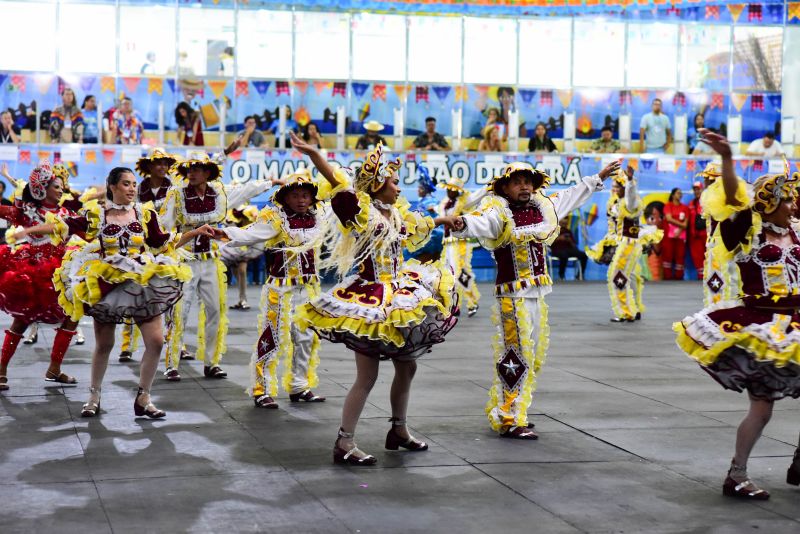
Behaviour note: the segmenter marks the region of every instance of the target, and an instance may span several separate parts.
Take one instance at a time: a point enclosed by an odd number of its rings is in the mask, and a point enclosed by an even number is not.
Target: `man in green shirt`
[[[591,153],[622,153],[623,149],[619,141],[613,139],[613,129],[609,126],[604,126],[601,130],[601,137],[593,142],[590,148]]]

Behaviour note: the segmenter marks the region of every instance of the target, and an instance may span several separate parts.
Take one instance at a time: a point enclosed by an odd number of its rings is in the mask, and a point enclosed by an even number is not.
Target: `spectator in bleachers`
[[[766,132],[762,138],[754,140],[749,146],[746,151],[746,154],[750,156],[756,156],[764,158],[776,158],[783,155],[784,151],[780,143],[775,138],[774,132]]]
[[[266,146],[266,141],[262,132],[258,130],[255,116],[246,116],[244,122],[244,129],[237,133],[241,138],[241,146],[245,148],[260,148]]]
[[[202,123],[199,112],[194,109],[186,102],[180,102],[175,109],[175,119],[178,126],[178,138],[182,140],[182,145],[195,146],[204,146],[204,140],[202,128]]]
[[[51,112],[49,130],[50,138],[53,143],[83,143],[84,126],[83,117],[81,110],[77,105],[75,93],[71,88],[67,87],[62,94],[62,105],[58,106]]]
[[[651,112],[644,115],[640,122],[640,135],[639,148],[641,153],[665,153],[669,145],[672,141],[671,123],[668,117],[662,113],[662,100],[657,98],[652,101]]]
[[[84,126],[83,142],[93,144],[97,143],[100,136],[100,125],[96,103],[96,99],[94,95],[87,95],[84,99],[82,106],[82,110]]]
[[[363,127],[366,131],[366,133],[358,138],[355,148],[358,150],[365,150],[370,149],[380,143],[388,148],[388,144],[385,139],[378,133],[384,129],[384,125],[374,120],[364,123]]]
[[[112,143],[117,144],[142,144],[143,124],[138,114],[133,108],[132,100],[128,97],[123,97],[118,108],[114,112],[111,118],[110,124],[110,128],[112,136]]]
[[[557,152],[557,147],[547,134],[547,129],[543,121],[536,124],[533,136],[529,139],[528,150],[531,152]]]
[[[691,151],[691,155],[714,155],[717,153],[702,139],[700,139]],[[718,133],[714,128],[708,128],[709,131],[716,133]]]
[[[494,125],[489,125],[484,128],[483,137],[479,145],[478,150],[484,152],[502,152],[502,145],[499,134],[498,127]]]
[[[285,141],[284,148],[291,148],[291,144],[289,138],[289,131],[297,133],[297,123],[292,118],[292,108],[288,105],[284,107],[285,111],[285,130],[284,135]],[[280,118],[278,115],[268,127],[267,132],[275,135],[275,148],[280,146],[279,136],[280,134],[279,130],[280,128]]]
[[[151,75],[156,74],[155,68],[156,62],[156,54],[152,51],[147,52],[145,61],[140,69],[140,74],[147,75]]]
[[[481,133],[485,132],[485,128],[489,126],[495,126],[498,130],[502,141],[506,141],[508,136],[508,131],[507,124],[499,109],[495,107],[491,107],[486,110],[487,120]]]
[[[569,227],[569,219],[566,216],[559,221],[560,232],[549,248],[552,256],[559,259],[559,279],[564,281],[566,272],[568,258],[574,257],[577,258],[581,266],[581,272],[585,272],[587,265],[588,257],[584,251],[579,249],[575,238]],[[576,273],[576,279],[579,279],[577,272]]]
[[[693,154],[696,147],[701,143],[707,146],[703,141],[702,137],[699,133],[699,129],[705,128],[704,116],[702,113],[698,113],[694,116],[693,125],[689,127],[687,134],[687,139],[689,151],[689,154]]]
[[[621,153],[625,152],[618,140],[613,139],[613,129],[609,126],[603,126],[601,130],[601,137],[592,142],[590,148],[590,152],[595,153]]]
[[[20,131],[14,124],[13,117],[10,111],[2,111],[0,114],[0,143],[20,143],[20,136],[19,138]]]
[[[425,132],[416,137],[413,144],[416,149],[424,150],[443,151],[449,150],[449,145],[444,136],[443,136],[436,131],[436,119],[430,116],[425,119]]]
[[[309,122],[306,126],[303,132],[302,136],[304,140],[314,146],[318,149],[322,149],[322,135],[319,130],[315,122]]]

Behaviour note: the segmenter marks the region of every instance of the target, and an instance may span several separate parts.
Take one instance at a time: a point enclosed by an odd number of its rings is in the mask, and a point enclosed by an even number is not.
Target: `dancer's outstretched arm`
[[[707,129],[700,129],[699,132],[705,142],[722,157],[722,179],[726,197],[727,203],[732,206],[740,206],[741,202],[736,197],[738,186],[738,180],[736,176],[732,156],[732,150],[726,138]]]
[[[292,146],[296,150],[309,157],[314,165],[325,178],[330,183],[331,187],[337,187],[339,183],[335,176],[335,172],[333,168],[319,150],[314,146],[306,142],[295,134],[291,130],[289,133]]]

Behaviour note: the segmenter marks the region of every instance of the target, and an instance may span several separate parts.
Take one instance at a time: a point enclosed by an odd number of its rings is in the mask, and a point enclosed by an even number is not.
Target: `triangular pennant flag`
[[[328,82],[318,81],[317,82],[313,82],[313,85],[317,95],[321,94],[322,92],[328,88],[333,86],[332,82]]]
[[[296,81],[295,80],[294,85],[299,91],[301,95],[305,95],[306,92],[308,87],[309,83],[308,81]]]
[[[148,78],[148,86],[147,90],[148,94],[156,93],[159,95],[163,95],[163,84],[164,80],[161,78]]]
[[[655,160],[651,159],[643,159],[645,160],[640,160],[640,165],[643,170],[650,170],[653,166],[655,162]]]
[[[747,94],[739,93],[731,93],[731,102],[736,110],[737,112],[741,112],[744,105],[747,100],[748,96]]]
[[[421,102],[419,101],[429,102],[429,88],[426,86],[416,86],[415,95],[415,102]]]
[[[763,172],[764,165],[764,161],[760,159],[756,160],[753,160],[752,164],[753,170],[753,171],[758,172]]]
[[[26,88],[26,80],[24,75],[12,75],[10,84],[9,89],[14,88],[12,89],[16,90],[20,92],[24,92]]]
[[[563,107],[565,108],[569,107],[572,101],[573,97],[573,90],[558,90],[557,93],[558,98]]]
[[[738,20],[745,7],[745,4],[728,4],[727,7],[735,23],[739,21]]]
[[[650,92],[646,90],[632,90],[631,92],[633,96],[640,99],[643,102],[648,102],[650,94]]]
[[[263,97],[265,96],[271,84],[271,81],[251,81],[252,84],[260,96]]]
[[[34,82],[40,94],[46,94],[50,88],[55,77],[51,75],[34,75]]]
[[[290,93],[289,83],[285,81],[275,81],[276,89],[276,95],[279,96],[283,94],[289,95]]]
[[[752,163],[752,161],[750,160],[739,160],[739,162],[743,170],[747,170],[750,166]]]
[[[771,106],[777,110],[781,108],[782,99],[782,95],[780,94],[770,94],[772,95],[767,95],[767,99]]]
[[[137,89],[139,84],[141,81],[141,77],[121,77],[128,95],[134,94]]]
[[[8,76],[9,75],[0,73],[0,86],[2,86],[5,81],[8,77]]]
[[[789,2],[788,7],[787,16],[788,14],[788,21],[791,22],[795,19],[800,19],[800,2]]]
[[[540,106],[545,107],[551,107],[553,104],[553,91],[549,90],[542,90],[540,93]]]
[[[408,86],[404,85],[394,85],[393,87],[399,99],[402,100],[404,99],[408,88]]]
[[[175,93],[176,82],[174,78],[169,78],[166,80],[171,92],[174,93]]]
[[[37,153],[38,158],[38,162],[46,159],[50,159],[51,154],[49,151],[43,150],[39,150]]]
[[[18,154],[20,164],[21,163],[30,163],[31,159],[31,154],[30,150],[20,150]]]
[[[79,85],[82,91],[87,93],[91,91],[97,79],[95,76],[82,76],[79,81]]]
[[[350,84],[355,96],[360,99],[366,92],[369,87],[369,83],[362,83],[354,82]]]
[[[107,163],[111,163],[114,159],[115,155],[115,151],[111,149],[102,149],[104,160]]]
[[[216,98],[220,98],[223,94],[228,84],[227,80],[211,80],[207,82],[207,83],[212,92]]]
[[[674,171],[677,173],[679,170],[683,162],[683,161],[679,159],[675,161],[675,166]]]
[[[335,82],[333,85],[332,96],[337,96],[346,97],[347,82]]]
[[[519,93],[522,100],[525,105],[530,105],[537,91],[528,89],[519,89]]]
[[[764,94],[751,94],[750,99],[750,107],[751,111],[765,111]]]
[[[720,109],[724,108],[724,93],[713,93],[711,97],[710,108],[713,109],[717,108]]]
[[[705,11],[705,19],[709,19],[713,18],[714,19],[719,20],[720,15],[720,11],[719,6],[706,6]]]
[[[387,94],[386,93],[387,88],[385,84],[373,84],[372,99],[373,101],[378,100],[386,101]]]
[[[694,172],[696,169],[696,160],[692,159],[687,159],[686,162],[686,170],[689,172]]]
[[[475,85],[474,87],[476,91],[482,95],[486,95],[488,92],[489,87],[485,85]]]
[[[101,78],[101,92],[109,92],[114,93],[116,89],[115,81],[114,77],[106,76]]]
[[[96,163],[97,156],[95,150],[87,150],[85,151],[84,152],[84,158],[87,163]]]
[[[433,90],[440,102],[444,102],[447,98],[451,90],[451,86],[433,86]]]
[[[456,86],[455,91],[455,101],[457,102],[461,101],[465,102],[469,100],[469,93],[466,87],[462,86]]]
[[[235,89],[235,97],[249,96],[249,82],[240,80],[236,82]]]

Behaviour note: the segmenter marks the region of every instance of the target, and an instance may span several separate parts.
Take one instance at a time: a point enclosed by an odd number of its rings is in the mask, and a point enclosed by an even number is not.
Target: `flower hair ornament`
[[[46,191],[48,187],[57,176],[54,173],[49,161],[46,159],[40,161],[38,165],[32,171],[29,178],[28,184],[31,196],[35,199],[39,201],[43,200],[46,196]]]
[[[380,142],[375,148],[368,153],[362,165],[355,178],[355,188],[360,191],[370,193],[375,193],[383,187],[387,179],[400,169],[402,165],[399,158],[389,162],[384,162],[383,151],[383,146]]]
[[[495,176],[487,186],[488,190],[496,194],[500,192],[498,186],[501,182],[510,178],[512,174],[519,172],[530,174],[534,184],[534,192],[544,189],[549,186],[551,179],[544,171],[534,168],[530,163],[517,161],[508,164],[504,167],[502,172],[499,176]]]

